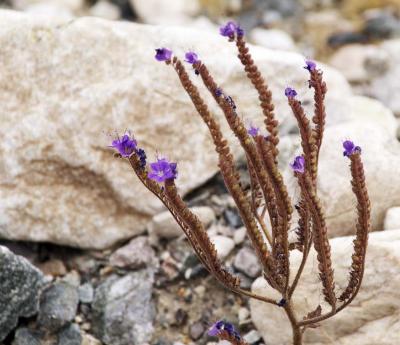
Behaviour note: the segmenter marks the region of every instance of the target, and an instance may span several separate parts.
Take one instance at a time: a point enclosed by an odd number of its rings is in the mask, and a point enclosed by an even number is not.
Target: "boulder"
[[[318,193],[324,209],[330,237],[350,235],[355,233],[356,207],[356,200],[351,188],[351,177],[348,158],[343,157],[342,141],[350,139],[362,147],[362,159],[364,166],[367,187],[372,206],[371,210],[372,230],[382,229],[385,215],[387,209],[400,204],[400,177],[398,173],[400,169],[400,144],[396,139],[395,133],[396,129],[394,116],[389,112],[386,118],[385,112],[371,111],[376,102],[369,100],[366,103],[362,102],[357,105],[360,111],[364,108],[365,119],[326,128],[321,149],[319,164]],[[290,167],[286,166],[284,175],[293,201],[296,201],[299,195],[299,188]],[[296,224],[296,216],[292,224]]]
[[[218,35],[180,27],[159,27],[89,18],[67,20],[38,18],[17,12],[2,10],[0,14],[0,42],[2,49],[0,84],[1,121],[0,166],[0,236],[13,240],[43,241],[83,248],[104,248],[141,233],[152,216],[161,210],[161,203],[144,188],[134,175],[127,161],[114,158],[109,146],[111,139],[105,133],[122,133],[127,127],[133,131],[141,147],[145,148],[151,162],[157,150],[178,162],[179,176],[177,183],[182,195],[200,185],[217,172],[217,158],[206,128],[195,111],[172,69],[154,60],[154,48],[162,46],[170,47],[181,57],[186,49],[195,49],[208,65],[216,80],[234,99],[245,120],[261,124],[262,118],[255,91],[245,76],[234,46]],[[307,88],[307,71],[303,70],[304,58],[298,54],[253,47],[253,56],[270,84],[283,135],[295,126],[283,90],[289,81],[297,89],[305,104],[311,103],[313,94]],[[330,90],[327,99],[328,125],[353,119],[356,115],[350,110],[353,97],[348,84],[340,73],[321,64]],[[218,109],[202,86],[201,93],[206,95],[212,110]],[[227,134],[229,138],[237,145],[233,135]]]
[[[36,314],[38,310],[39,299],[40,291],[44,283],[44,278],[43,274],[29,263],[25,258],[15,255],[5,247],[0,246],[0,303],[0,342],[5,339],[8,334],[14,329],[18,322],[18,317],[30,317]],[[21,330],[21,339],[27,338],[22,335],[30,332]]]
[[[400,230],[389,231],[370,233],[364,278],[359,294],[351,304],[335,316],[322,322],[320,327],[316,329],[308,329],[305,333],[304,343],[310,345],[322,345],[326,344],[347,345],[353,344],[362,345],[378,344],[391,345],[398,345],[400,330],[400,292],[398,288],[400,281],[400,254],[398,250],[400,243]],[[284,345],[291,344],[291,327],[282,309],[272,305],[261,303],[255,300],[251,300],[251,317],[256,327],[263,337],[265,342],[277,345]],[[316,260],[316,253],[312,251],[294,295],[294,306],[299,319],[322,303],[324,311],[330,309],[325,305],[318,274]],[[331,240],[333,266],[337,290],[341,291],[347,285],[349,268],[351,263],[353,237],[342,237]],[[257,278],[252,287],[252,291],[269,297],[280,299],[276,292],[267,286],[263,278]],[[299,267],[301,256],[298,251],[293,251],[291,257],[292,267]]]

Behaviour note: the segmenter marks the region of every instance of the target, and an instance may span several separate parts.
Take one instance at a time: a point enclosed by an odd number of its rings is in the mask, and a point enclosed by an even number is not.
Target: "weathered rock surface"
[[[131,128],[151,159],[157,149],[179,163],[178,187],[184,193],[204,182],[217,171],[217,159],[205,125],[200,120],[172,69],[154,61],[154,47],[169,46],[180,56],[192,46],[208,64],[216,79],[235,100],[246,120],[259,119],[254,123],[262,123],[262,118],[255,92],[245,77],[242,67],[236,56],[235,47],[220,36],[185,28],[147,26],[87,18],[64,21],[39,18],[11,11],[0,11],[0,41],[2,48],[0,87],[3,91],[0,96],[3,111],[1,116],[0,173],[0,236],[10,239],[51,242],[86,248],[103,248],[142,232],[150,217],[160,211],[161,205],[137,180],[126,161],[115,159],[107,146],[111,140],[104,133]],[[298,91],[305,104],[310,103],[312,96],[306,85],[307,73],[302,67],[305,58],[297,54],[273,51],[255,47],[252,51],[272,89],[277,113],[282,124],[282,132],[286,133],[295,124],[283,92],[289,81]],[[351,91],[345,79],[333,69],[323,66],[325,77],[330,89],[327,99],[328,125],[351,119],[360,114],[353,112]],[[218,108],[210,103],[213,110]]]
[[[25,258],[15,255],[5,247],[0,246],[0,312],[0,341],[2,341],[17,324],[19,317],[30,317],[37,314],[40,290],[44,282],[43,274],[29,263]]]
[[[157,238],[162,238],[171,239],[183,235],[184,233],[177,223],[174,218],[169,211],[166,211],[161,213],[154,216],[147,226],[149,232],[151,236],[155,236]],[[197,215],[200,219],[205,227],[207,228],[210,224],[215,218],[215,214],[212,208],[204,206],[199,207],[194,207],[190,210]]]
[[[372,206],[372,226],[373,230],[382,229],[386,209],[400,204],[400,178],[398,172],[400,168],[400,145],[395,136],[396,127],[393,115],[389,112],[386,117],[384,107],[381,112],[371,111],[374,106],[382,107],[377,102],[360,97],[361,103],[357,105],[360,111],[364,108],[365,121],[357,121],[326,128],[320,155],[318,187],[318,193],[324,208],[330,237],[350,235],[355,233],[356,207],[355,197],[351,189],[351,176],[349,168],[349,162],[342,154],[342,142],[349,138],[362,147],[362,158],[364,165],[367,186]],[[285,177],[292,195],[298,196],[299,188],[290,168],[286,166]],[[363,100],[368,100],[365,104]]]
[[[397,207],[393,207],[388,209],[385,216],[384,221],[384,230],[400,229],[400,208],[399,206]]]
[[[357,297],[348,307],[332,318],[321,323],[321,327],[315,330],[306,330],[304,344],[321,345],[325,344],[348,345],[352,344],[363,345],[379,344],[386,345],[397,345],[399,341],[400,327],[400,292],[398,287],[400,283],[400,254],[398,250],[400,243],[400,230],[377,232],[370,234],[365,273],[361,289]],[[252,321],[264,338],[264,342],[276,345],[286,345],[291,343],[291,329],[283,310],[271,305],[250,301]],[[318,277],[316,262],[308,261],[306,267],[295,294],[295,309],[300,318],[324,301],[321,291],[321,284]],[[351,263],[352,245],[352,237],[344,237],[331,240],[335,277],[337,289],[341,291],[347,285],[348,277],[348,269]],[[252,287],[253,291],[268,296],[280,298],[271,288],[266,287],[263,278],[257,278]],[[291,256],[291,262],[298,266],[301,258],[300,253],[296,251]],[[316,260],[316,252],[310,252],[310,259]],[[330,309],[324,305],[325,310]]]
[[[77,288],[69,284],[63,282],[59,282],[49,286],[43,292],[40,298],[40,305],[38,319],[38,323],[43,330],[55,332],[67,325],[73,320],[76,314],[79,301],[79,297]]]
[[[25,328],[20,328],[15,332],[15,336],[12,345],[42,345],[41,339],[42,341],[43,336],[42,334],[36,331],[34,331],[24,327]]]
[[[80,330],[78,325],[74,324],[70,324],[60,331],[59,335],[58,336],[58,340],[57,345],[81,345],[82,341],[82,338]]]
[[[152,299],[153,272],[149,268],[129,274],[123,277],[119,277],[115,275],[111,276],[97,288],[93,305],[93,330],[95,335],[106,345],[137,345],[149,342],[153,329],[153,320],[155,316],[155,309]]]
[[[261,272],[261,267],[259,263],[258,259],[254,251],[248,247],[242,247],[238,252],[235,257],[233,265],[239,271],[252,278],[257,277]]]
[[[111,266],[123,268],[137,269],[142,268],[146,266],[154,266],[158,264],[157,258],[155,256],[155,252],[149,243],[148,237],[142,236],[133,239],[126,245],[120,248],[113,253],[110,257],[109,261]]]
[[[399,90],[400,86],[400,39],[394,39],[385,42],[380,45],[380,50],[387,55],[388,67],[385,71],[372,80],[371,84],[368,89],[368,93],[381,101],[393,111],[398,116],[400,116],[400,101],[394,90]]]

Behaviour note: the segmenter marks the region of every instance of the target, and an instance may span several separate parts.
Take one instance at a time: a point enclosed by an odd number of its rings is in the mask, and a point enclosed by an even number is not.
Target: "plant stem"
[[[296,317],[293,310],[292,302],[293,301],[289,300],[284,308],[287,315],[291,324],[293,332],[293,345],[302,345],[302,332],[299,325],[298,324]]]

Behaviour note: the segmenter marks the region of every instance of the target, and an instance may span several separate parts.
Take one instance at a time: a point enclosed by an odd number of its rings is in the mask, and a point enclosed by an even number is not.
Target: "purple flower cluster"
[[[218,87],[215,91],[215,93],[216,97],[220,97],[223,93],[221,89],[219,88]]]
[[[150,164],[151,171],[149,172],[148,177],[153,180],[159,183],[163,182],[169,179],[175,179],[177,176],[177,163],[170,162],[165,158],[157,158],[157,161]]]
[[[159,61],[167,61],[171,59],[172,55],[172,51],[166,48],[159,48],[155,49],[156,52],[155,59]]]
[[[356,146],[352,141],[348,140],[347,140],[343,142],[343,146],[344,150],[343,155],[347,157],[349,157],[354,154],[359,153],[361,153],[361,148],[360,146]]]
[[[290,99],[292,99],[297,96],[297,94],[296,90],[290,87],[287,87],[285,90],[285,96],[289,98]]]
[[[190,51],[185,54],[185,61],[191,64],[193,64],[199,61],[198,56],[195,52]]]
[[[303,67],[308,70],[310,72],[315,70],[316,68],[316,63],[314,61],[310,60],[306,60],[305,62],[306,64],[307,65]]]
[[[117,150],[121,155],[121,156],[126,158],[130,156],[131,154],[135,152],[138,156],[140,161],[140,165],[143,169],[146,165],[146,154],[144,150],[140,148],[137,147],[137,141],[127,133],[126,133],[121,137],[123,138],[117,137],[117,139],[113,140],[111,145],[109,146]]]
[[[247,133],[253,137],[256,137],[259,133],[259,128],[252,125],[251,124],[247,131]]]
[[[305,160],[303,156],[296,156],[293,163],[290,163],[290,165],[294,172],[301,173],[301,174],[305,172]]]
[[[137,142],[134,138],[130,138],[130,135],[126,133],[120,138],[118,135],[117,139],[113,140],[111,146],[109,146],[115,149],[120,153],[122,157],[129,157],[132,153],[136,151],[137,147]]]
[[[223,320],[219,320],[211,326],[208,332],[209,337],[210,336],[214,336],[214,337],[218,336],[221,332],[226,331],[229,335],[234,337],[239,340],[241,338],[239,333],[237,332],[232,324],[227,322]]]
[[[244,31],[239,25],[232,21],[229,21],[224,25],[220,27],[220,34],[225,37],[230,37],[228,38],[233,39],[235,35],[235,33],[238,37],[242,37],[244,35]]]

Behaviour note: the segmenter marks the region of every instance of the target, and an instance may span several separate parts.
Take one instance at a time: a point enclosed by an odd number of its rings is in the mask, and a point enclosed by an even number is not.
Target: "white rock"
[[[218,254],[218,257],[222,260],[228,256],[234,248],[235,247],[235,243],[234,242],[231,238],[223,236],[218,235],[216,236],[211,237],[211,239],[214,244]]]
[[[153,217],[153,218],[149,223],[147,227],[150,234],[159,238],[165,238],[169,239],[177,237],[184,234],[182,230],[177,223],[169,211],[165,211]],[[213,210],[209,207],[194,207],[190,210],[195,213],[200,219],[206,228],[213,222],[215,218],[215,214]]]
[[[83,9],[85,5],[85,0],[13,0],[11,1],[14,9],[23,10],[25,11],[33,5],[41,4],[45,4],[49,5],[51,4],[59,7],[60,8],[62,7],[76,13],[77,12]]]
[[[325,133],[321,150],[319,168],[318,193],[324,208],[330,237],[349,235],[355,233],[356,207],[355,197],[351,189],[350,180],[349,162],[342,155],[342,142],[349,138],[362,147],[362,155],[368,191],[372,206],[372,226],[374,230],[383,228],[384,215],[387,209],[400,204],[400,147],[400,143],[396,140],[395,133],[396,127],[388,125],[394,120],[393,116],[381,119],[374,119],[379,113],[371,112],[372,118],[368,114],[369,110],[365,107],[366,122],[356,121],[327,128]],[[291,170],[288,166],[285,172],[285,178],[292,196],[298,196],[299,188]],[[365,105],[373,107],[373,102],[368,101]],[[362,110],[361,102],[357,107]]]
[[[121,11],[119,7],[116,5],[106,0],[101,0],[97,2],[89,9],[89,14],[92,16],[98,17],[111,20],[116,20],[120,19],[121,15]]]
[[[245,227],[243,227],[236,229],[234,232],[233,237],[235,244],[239,244],[243,242],[244,241],[246,237],[247,231]]]
[[[386,71],[385,71],[373,79],[367,92],[381,101],[393,111],[398,116],[400,116],[400,98],[396,96],[396,90],[400,90],[400,39],[385,41],[380,47],[388,56],[387,60],[389,65]]]
[[[347,79],[351,82],[365,82],[369,80],[369,73],[366,67],[366,61],[372,61],[372,57],[379,54],[380,49],[372,45],[351,44],[344,46],[334,53],[330,60],[330,64],[334,67],[341,71]]]
[[[59,20],[62,22],[66,20],[70,20],[75,17],[74,13],[68,8],[56,3],[46,2],[40,3],[30,5],[26,7],[24,11],[30,15],[40,18],[44,20],[51,18],[53,20]]]
[[[255,330],[252,330],[243,336],[243,340],[247,342],[248,344],[252,344],[257,342],[259,341],[261,337],[259,333]]]
[[[329,320],[321,322],[321,327],[314,330],[310,329],[305,332],[304,343],[314,345],[334,344],[339,345],[369,345],[374,344],[397,345],[399,340],[400,328],[400,293],[399,289],[400,277],[400,230],[377,232],[370,234],[365,273],[362,286],[357,297],[349,306]],[[277,307],[252,300],[250,302],[252,320],[266,342],[276,345],[284,345],[291,344],[291,327],[283,311]],[[309,260],[294,295],[295,307],[299,319],[322,303],[321,285],[317,273],[317,263]],[[352,251],[352,237],[344,237],[331,240],[336,286],[341,291],[347,284]],[[280,299],[271,288],[265,286],[265,282],[262,278],[257,278],[252,287],[253,292],[274,298]],[[301,262],[299,252],[293,251],[291,257],[291,261],[296,267]],[[311,252],[310,259],[316,260],[315,253]],[[322,308],[328,309],[324,304]]]
[[[386,230],[396,229],[400,229],[400,207],[392,207],[387,210],[386,213],[384,220],[384,227],[382,227]]]
[[[238,312],[238,319],[240,324],[245,323],[248,318],[249,318],[250,314],[250,313],[249,309],[245,308],[246,307],[241,307]]]
[[[195,113],[194,108],[171,68],[154,61],[154,47],[169,46],[180,56],[189,48],[195,47],[200,56],[208,63],[216,79],[235,100],[245,119],[261,123],[262,119],[255,92],[245,76],[234,46],[218,35],[178,27],[156,27],[120,22],[111,22],[94,18],[81,18],[71,21],[45,20],[17,12],[1,10],[0,15],[0,42],[2,49],[0,84],[1,120],[0,167],[0,235],[8,239],[51,242],[86,248],[103,248],[141,233],[152,216],[160,212],[162,204],[138,182],[126,161],[114,159],[108,147],[110,140],[104,133],[131,128],[152,161],[157,150],[179,162],[178,187],[183,194],[198,186],[217,172],[217,158],[206,127]],[[305,103],[310,102],[313,96],[306,86],[307,73],[302,67],[305,58],[297,54],[254,47],[251,52],[271,87],[283,134],[294,125],[294,120],[282,91],[288,83],[297,88]],[[327,125],[350,120],[356,115],[350,110],[353,98],[348,84],[340,74],[331,68],[321,66],[330,91],[327,100],[328,117]],[[216,104],[210,103],[210,109],[219,115]],[[228,133],[228,139],[237,146],[234,136]]]
[[[199,12],[199,5],[198,0],[193,0],[189,1],[185,0],[171,0],[167,1],[151,0],[130,0],[131,5],[135,12],[143,22],[150,24],[174,25],[181,24],[187,24],[192,20],[189,18]]]
[[[82,345],[102,345],[102,344],[99,340],[95,338],[91,335],[86,333],[82,333]]]
[[[250,38],[251,42],[255,44],[269,49],[273,49],[291,51],[297,51],[297,48],[292,38],[285,32],[281,30],[275,29],[270,29],[268,30],[260,28],[256,28],[250,31]]]
[[[243,273],[249,277],[254,278],[258,276],[261,271],[261,267],[259,263],[258,258],[254,251],[247,247],[242,247],[238,252],[235,257],[233,265],[239,271]]]

